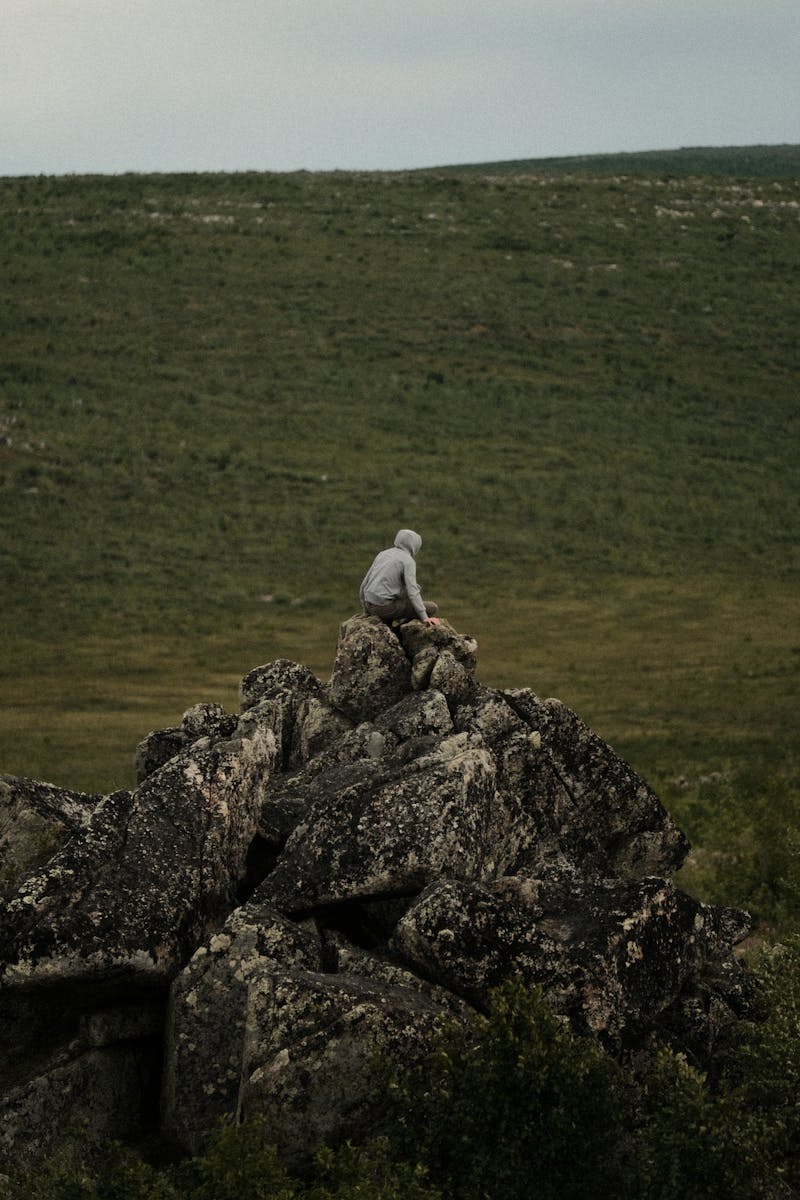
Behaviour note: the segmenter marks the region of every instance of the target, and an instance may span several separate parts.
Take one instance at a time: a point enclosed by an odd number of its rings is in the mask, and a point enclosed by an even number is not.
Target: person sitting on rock
[[[435,603],[423,601],[416,577],[416,556],[422,544],[422,537],[411,529],[400,529],[395,537],[393,547],[383,550],[376,556],[361,585],[360,596],[364,614],[378,616],[388,624],[395,620],[418,619],[424,623],[434,625],[441,623],[435,615],[439,608]]]

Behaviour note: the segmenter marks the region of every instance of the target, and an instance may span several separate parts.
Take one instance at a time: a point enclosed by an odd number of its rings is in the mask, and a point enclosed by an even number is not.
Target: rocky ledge
[[[359,1136],[370,1126],[369,1062],[377,1044],[388,1054],[423,1057],[434,1031],[487,1009],[492,988],[513,973],[542,992],[575,1030],[616,1049],[637,1051],[658,1036],[707,1066],[746,1010],[746,978],[732,948],[747,932],[747,914],[697,903],[671,883],[689,847],[650,787],[566,706],[527,689],[495,690],[475,680],[477,643],[448,626],[411,622],[392,630],[375,618],[356,616],[342,625],[331,678],[324,684],[300,664],[280,659],[252,671],[242,682],[240,714],[199,703],[174,728],[151,733],[136,750],[137,788],[91,797],[25,779],[0,775],[0,882],[6,904],[0,922],[2,1077],[0,1155],[24,1163],[80,1132],[90,1143],[158,1127],[191,1154],[205,1149],[221,1118],[256,1121],[290,1161],[300,1162],[319,1142]]]

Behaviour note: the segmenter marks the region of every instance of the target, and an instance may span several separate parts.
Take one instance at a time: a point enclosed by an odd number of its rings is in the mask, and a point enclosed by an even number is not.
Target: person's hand
[[[440,624],[441,620],[437,617],[427,617],[425,623],[427,625],[431,625],[435,626]]]

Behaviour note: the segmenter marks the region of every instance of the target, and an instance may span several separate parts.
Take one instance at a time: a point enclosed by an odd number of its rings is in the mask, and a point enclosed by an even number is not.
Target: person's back
[[[436,604],[423,602],[416,576],[416,556],[422,544],[421,536],[412,530],[401,529],[395,537],[393,547],[381,551],[375,558],[361,584],[360,595],[363,611],[368,615],[375,615],[387,622],[400,619],[418,619],[424,622],[437,623],[434,615],[438,610]]]

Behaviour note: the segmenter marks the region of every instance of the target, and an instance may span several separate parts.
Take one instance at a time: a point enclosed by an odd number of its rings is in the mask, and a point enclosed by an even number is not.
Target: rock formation
[[[211,704],[195,705],[175,728],[151,733],[136,750],[137,788],[103,797],[77,794],[32,781],[0,776],[0,875],[6,904],[0,920],[0,1014],[3,1032],[0,1155],[19,1162],[47,1152],[79,1127],[89,1141],[131,1135],[155,1122],[191,1154],[204,1150],[220,1119],[254,1119],[292,1162],[301,1162],[319,1142],[357,1136],[370,1126],[369,1061],[377,1044],[389,1055],[423,1058],[432,1032],[489,1006],[492,987],[512,974],[537,987],[577,1031],[614,1047],[638,1049],[657,1034],[705,1064],[744,1009],[746,989],[732,946],[747,932],[747,914],[704,906],[671,883],[688,845],[648,785],[566,706],[523,689],[503,691],[480,685],[475,676],[477,643],[443,623],[435,628],[413,621],[395,628],[359,615],[342,625],[331,677],[324,685],[300,664],[279,660],[253,670],[242,682],[238,716]]]

